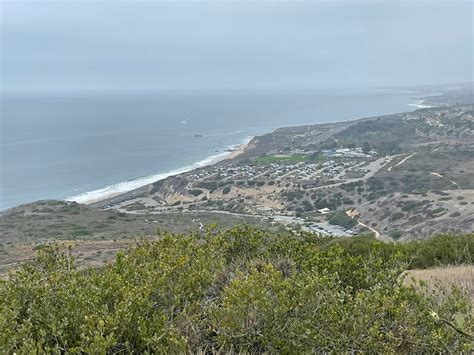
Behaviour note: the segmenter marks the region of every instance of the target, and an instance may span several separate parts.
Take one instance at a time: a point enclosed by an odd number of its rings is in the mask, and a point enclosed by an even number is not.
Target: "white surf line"
[[[432,108],[436,106],[430,105],[425,104],[426,100],[416,100],[419,102],[415,103],[409,103],[408,106],[419,108]]]
[[[435,176],[446,179],[447,180],[452,184],[458,187],[459,189],[460,187],[455,181],[451,180],[440,174],[436,172],[431,172],[430,174],[434,176]]]
[[[233,149],[233,151],[226,151],[211,155],[202,160],[183,167],[172,170],[168,172],[160,173],[155,174],[109,185],[95,190],[85,192],[65,198],[66,201],[73,201],[84,204],[90,204],[98,202],[121,195],[125,193],[131,193],[133,196],[133,191],[153,183],[164,179],[170,176],[174,176],[189,172],[202,167],[210,166],[224,160],[236,157],[240,152],[241,154],[252,138],[250,136],[242,140],[240,144],[229,145],[224,149]]]

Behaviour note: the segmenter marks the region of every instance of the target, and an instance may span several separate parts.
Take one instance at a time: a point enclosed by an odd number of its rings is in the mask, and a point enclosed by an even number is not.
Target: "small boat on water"
[[[179,123],[183,124],[183,125],[188,123],[187,120],[183,120]]]

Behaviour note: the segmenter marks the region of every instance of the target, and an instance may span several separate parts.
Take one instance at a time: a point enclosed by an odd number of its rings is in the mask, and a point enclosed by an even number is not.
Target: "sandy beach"
[[[248,141],[239,145],[235,148],[229,151],[229,155],[224,158],[226,159],[233,159],[244,153],[249,144],[249,143],[251,139],[248,139]],[[208,164],[211,165],[213,164]]]
[[[244,142],[217,155],[211,156],[202,161],[187,167],[182,168],[166,173],[151,176],[136,180],[133,182],[120,183],[97,190],[85,193],[79,198],[69,198],[68,201],[73,201],[87,205],[96,204],[103,205],[136,196],[141,193],[146,192],[151,184],[169,177],[186,173],[208,166],[213,165],[225,160],[234,159],[243,153],[244,153],[249,143],[253,137],[249,137]],[[130,188],[126,189],[128,185]]]

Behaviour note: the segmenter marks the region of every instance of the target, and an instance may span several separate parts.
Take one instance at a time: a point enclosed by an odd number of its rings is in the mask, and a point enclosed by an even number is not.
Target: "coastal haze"
[[[0,352],[7,354],[31,353],[86,354],[303,354],[338,353],[401,354],[474,353],[474,63],[473,1],[449,0],[308,0],[304,1],[232,0],[0,0]]]
[[[469,81],[472,77],[472,1],[394,1],[376,0],[271,2],[267,1],[91,1],[41,1],[2,1],[2,90],[37,90],[46,91],[161,89],[290,89],[425,85]]]

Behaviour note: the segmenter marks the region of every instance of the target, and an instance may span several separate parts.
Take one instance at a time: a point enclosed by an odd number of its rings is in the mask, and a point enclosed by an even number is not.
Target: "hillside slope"
[[[401,240],[422,239],[437,233],[460,233],[474,231],[474,106],[467,104],[425,109],[347,122],[283,128],[253,139],[243,154],[231,159],[157,182],[145,188],[95,204],[97,208],[114,209],[124,213],[159,213],[173,211],[224,211],[235,214],[262,216],[270,220],[281,220],[281,216],[293,218],[291,223],[298,223],[309,229],[331,233],[333,223],[342,228],[341,235],[352,235],[367,231],[363,226],[369,226],[385,240]],[[340,217],[349,212],[355,220],[351,222]]]
[[[242,226],[219,232],[213,229],[189,234],[162,234],[155,242],[143,241],[127,252],[118,254],[115,261],[98,270],[81,271],[75,267],[73,252],[55,245],[45,247],[39,251],[35,263],[24,266],[5,281],[0,281],[0,350],[9,353],[54,352],[69,353],[100,353],[131,352],[174,353],[193,352],[220,353],[224,352],[279,353],[322,352],[427,352],[471,352],[474,323],[470,295],[458,289],[427,292],[422,284],[415,287],[406,286],[400,274],[409,266],[426,266],[472,260],[474,234],[453,239],[448,236],[434,238],[426,242],[406,244],[385,244],[369,238],[340,239],[316,237],[312,234],[273,233]]]

